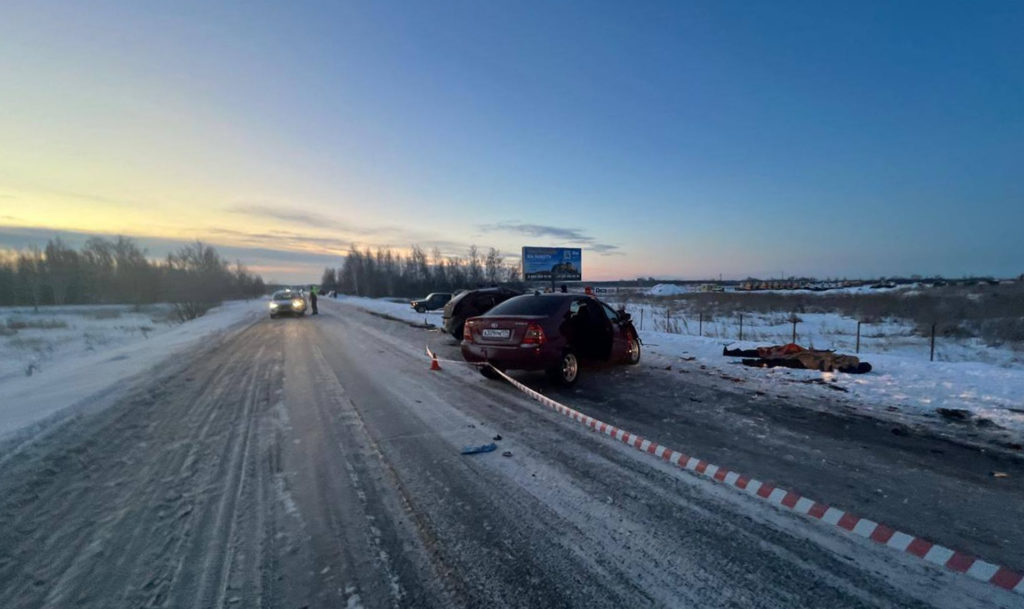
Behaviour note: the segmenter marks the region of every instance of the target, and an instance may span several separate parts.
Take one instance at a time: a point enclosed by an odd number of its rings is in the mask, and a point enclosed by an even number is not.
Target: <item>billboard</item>
[[[533,247],[522,247],[523,279],[527,281],[535,280],[552,281],[581,281],[581,248]]]

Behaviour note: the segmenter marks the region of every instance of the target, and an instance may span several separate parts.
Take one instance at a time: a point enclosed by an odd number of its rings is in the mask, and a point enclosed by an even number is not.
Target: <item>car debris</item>
[[[972,415],[970,411],[964,409],[946,408],[937,408],[935,412],[942,417],[948,420],[957,421],[967,421]]]
[[[497,445],[493,443],[475,446],[467,446],[462,449],[461,454],[464,455],[468,455],[492,452],[497,449]]]
[[[872,371],[871,363],[862,362],[856,356],[841,354],[828,350],[818,350],[806,348],[793,343],[782,345],[775,345],[753,349],[729,349],[723,346],[723,356],[744,358],[741,364],[754,367],[782,367],[830,372],[836,371],[853,374],[863,374]]]

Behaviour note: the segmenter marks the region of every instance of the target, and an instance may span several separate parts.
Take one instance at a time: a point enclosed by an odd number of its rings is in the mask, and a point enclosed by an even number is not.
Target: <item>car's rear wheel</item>
[[[484,365],[480,367],[481,374],[485,377],[492,380],[497,380],[501,379],[501,375],[490,365]]]
[[[465,320],[461,319],[452,319],[452,330],[451,335],[458,340],[463,340],[463,332]]]
[[[627,350],[627,363],[631,365],[635,365],[639,363],[641,355],[641,347],[638,338],[634,335],[629,338]]]
[[[549,377],[553,380],[564,386],[571,386],[575,384],[578,379],[579,371],[579,361],[576,355],[571,351],[567,351],[561,357],[558,365],[551,368],[547,371]]]

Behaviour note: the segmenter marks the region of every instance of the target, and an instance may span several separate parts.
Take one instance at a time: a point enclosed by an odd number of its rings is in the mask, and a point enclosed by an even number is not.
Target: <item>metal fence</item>
[[[791,342],[811,347],[858,353],[863,350],[879,353],[889,352],[916,353],[927,356],[933,362],[936,357],[936,324],[932,324],[923,336],[914,325],[896,320],[856,320],[835,315],[815,314],[750,313],[716,313],[712,311],[674,311],[668,308],[630,304],[625,306],[638,329],[652,331],[719,339],[725,342],[754,342],[760,344],[781,344]]]

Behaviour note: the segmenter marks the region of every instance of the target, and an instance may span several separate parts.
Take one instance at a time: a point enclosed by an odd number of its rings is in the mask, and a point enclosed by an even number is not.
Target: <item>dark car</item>
[[[276,318],[281,315],[305,316],[307,307],[306,300],[302,292],[290,290],[281,290],[274,293],[269,304],[270,318]]]
[[[455,294],[449,302],[445,305],[443,313],[443,327],[446,332],[457,339],[461,339],[463,335],[463,327],[466,319],[485,313],[496,305],[523,293],[504,287],[493,287],[473,290],[465,290]]]
[[[436,310],[444,307],[446,303],[450,301],[452,296],[450,293],[431,293],[425,298],[411,301],[411,306],[416,312],[421,313],[431,310]]]
[[[464,358],[470,362],[488,362],[497,369],[542,370],[559,383],[570,386],[577,381],[581,362],[635,364],[639,362],[641,345],[638,334],[626,312],[615,310],[594,297],[569,294],[535,294],[511,298],[483,315],[467,319],[461,348]],[[492,378],[497,375],[489,366],[480,368],[484,375]]]

